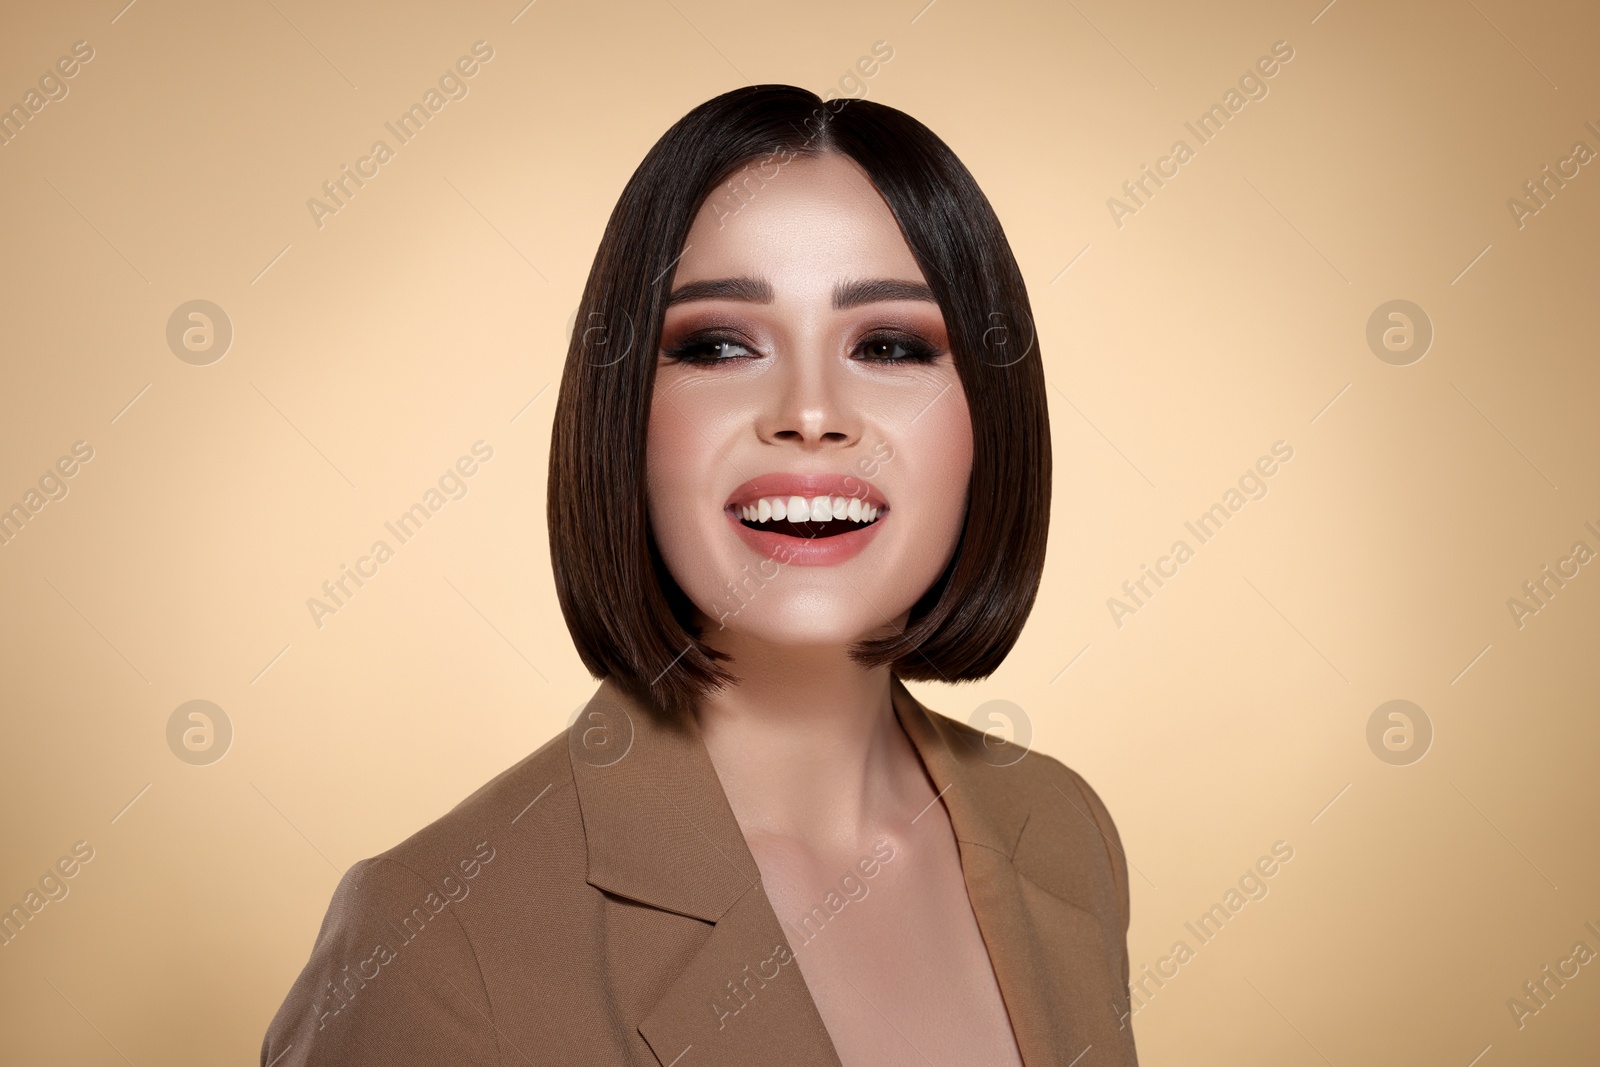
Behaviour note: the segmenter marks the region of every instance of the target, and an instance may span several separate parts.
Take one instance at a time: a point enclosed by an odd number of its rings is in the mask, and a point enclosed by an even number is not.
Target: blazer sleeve
[[[379,857],[358,862],[341,879],[324,918],[309,959],[272,1021],[262,1044],[260,1067],[310,1067],[320,1065],[383,1064],[387,1067],[422,1067],[448,1063],[501,1064],[488,995],[474,951],[445,894],[419,875],[394,860]]]
[[[1122,981],[1125,995],[1129,993],[1130,965],[1127,943],[1127,935],[1130,924],[1130,895],[1127,860],[1119,835],[1109,811],[1091,786],[1078,773],[1069,771],[1072,779],[1087,806],[1104,841],[1117,895],[1121,932],[1118,947],[1120,957]]]

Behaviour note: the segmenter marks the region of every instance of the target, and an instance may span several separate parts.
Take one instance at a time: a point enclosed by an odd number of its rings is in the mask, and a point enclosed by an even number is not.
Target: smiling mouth
[[[764,497],[754,502],[730,509],[745,527],[755,530],[811,540],[828,538],[863,529],[876,523],[887,513],[887,507],[867,505],[857,497],[831,496],[791,497]]]

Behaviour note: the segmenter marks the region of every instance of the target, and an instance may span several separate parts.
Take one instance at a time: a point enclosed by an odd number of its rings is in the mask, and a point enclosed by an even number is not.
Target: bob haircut
[[[851,657],[867,669],[887,665],[900,679],[958,681],[987,678],[1013,647],[1037,594],[1045,557],[1051,485],[1051,451],[1042,364],[1024,283],[997,216],[969,172],[942,140],[911,116],[883,104],[850,97],[827,101],[800,87],[767,83],[735,89],[693,108],[655,143],[626,185],[609,219],[581,298],[559,390],[550,450],[547,517],[556,593],[579,655],[595,678],[610,678],[672,716],[687,713],[702,694],[737,680],[715,660],[730,658],[701,642],[691,620],[692,604],[667,570],[649,527],[646,492],[646,432],[670,275],[701,205],[720,186],[747,201],[794,159],[838,152],[857,162],[886,201],[938,302],[973,425],[973,459],[965,521],[950,563],[913,607],[905,630],[852,645]]]

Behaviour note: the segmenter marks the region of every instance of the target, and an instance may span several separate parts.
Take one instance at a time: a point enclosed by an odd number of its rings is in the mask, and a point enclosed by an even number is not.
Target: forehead
[[[829,152],[819,157],[798,157],[780,166],[774,162],[761,167],[758,161],[738,171],[710,194],[691,226],[685,249],[674,270],[674,284],[744,274],[769,277],[778,291],[811,283],[830,286],[838,278],[880,277],[925,281],[890,209],[860,166],[846,156]]]

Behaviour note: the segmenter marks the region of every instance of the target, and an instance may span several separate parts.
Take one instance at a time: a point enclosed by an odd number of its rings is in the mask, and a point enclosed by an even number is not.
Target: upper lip
[[[809,499],[819,496],[860,498],[865,505],[882,508],[888,503],[875,485],[858,475],[829,473],[796,473],[774,472],[754,478],[738,486],[728,497],[725,507],[737,508],[751,504],[762,498],[798,496]]]

